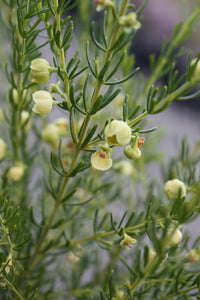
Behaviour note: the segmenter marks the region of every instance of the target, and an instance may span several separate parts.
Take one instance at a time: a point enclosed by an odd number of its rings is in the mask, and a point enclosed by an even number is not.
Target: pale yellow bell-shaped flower
[[[35,102],[35,106],[34,104],[32,111],[36,113],[42,115],[44,115],[50,113],[52,109],[53,104],[53,100],[50,93],[46,91],[36,91],[36,92],[32,94],[33,101]]]
[[[31,68],[31,72],[33,77],[33,80],[31,81],[41,84],[43,84],[48,82],[50,78],[50,66],[49,62],[45,59],[41,58],[37,58],[37,59],[32,60],[30,68]]]
[[[172,179],[174,180],[170,180],[165,183],[164,189],[167,196],[170,200],[176,200],[179,196],[182,198],[186,196],[186,188],[184,183],[178,179]]]
[[[122,146],[126,145],[130,142],[131,136],[131,128],[126,124],[128,123],[118,120],[113,120],[107,125],[104,131],[105,136],[106,140],[109,145],[113,145]]]
[[[100,149],[93,154],[92,153],[91,160],[91,164],[93,168],[99,170],[104,171],[110,169],[112,166],[112,159],[110,157],[109,152],[102,149]]]

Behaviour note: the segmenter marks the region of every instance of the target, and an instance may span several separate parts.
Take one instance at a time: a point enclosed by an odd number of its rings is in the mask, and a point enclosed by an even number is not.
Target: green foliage
[[[2,91],[0,155],[1,170],[0,191],[0,299],[103,299],[117,300],[146,299],[200,299],[199,278],[200,249],[198,236],[192,246],[186,224],[199,217],[200,208],[199,155],[200,142],[193,147],[184,139],[176,157],[171,158],[167,165],[156,149],[159,140],[154,130],[160,131],[158,127],[149,128],[146,117],[163,112],[174,100],[185,101],[199,97],[198,87],[200,82],[199,55],[194,59],[187,53],[186,74],[180,75],[177,69],[177,59],[188,52],[181,45],[193,34],[200,11],[200,4],[195,5],[184,21],[179,22],[175,27],[169,40],[164,40],[160,54],[150,56],[150,74],[145,78],[136,63],[134,54],[129,53],[131,44],[142,22],[142,13],[150,2],[142,1],[139,8],[130,0],[117,0],[93,1],[35,0],[1,0],[0,25],[9,45],[7,53],[1,53],[1,75],[6,83]],[[175,200],[170,198],[171,191],[164,191],[164,182],[175,179],[181,180],[187,192],[183,197],[179,187]],[[50,78],[51,85],[34,82],[31,61],[38,59],[35,74]],[[162,171],[158,180],[154,181],[149,174],[148,165],[153,162],[160,166]],[[135,159],[129,159],[121,152],[115,153],[119,146],[129,145]],[[37,95],[37,90],[43,96],[32,103],[32,94]],[[53,108],[58,119],[45,116]],[[37,117],[39,105],[42,116]],[[162,80],[165,76],[167,84],[163,85]],[[8,97],[5,102],[5,89]],[[43,59],[48,56],[49,62]]]

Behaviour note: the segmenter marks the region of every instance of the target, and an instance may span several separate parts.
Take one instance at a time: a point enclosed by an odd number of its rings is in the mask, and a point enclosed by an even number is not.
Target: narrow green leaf
[[[101,110],[101,104],[103,101],[103,95],[99,95],[96,100],[94,105],[92,109],[89,113],[91,115],[95,114],[100,108]]]
[[[97,227],[98,219],[99,209],[97,208],[95,212],[93,223],[93,232],[96,233],[97,231]]]
[[[118,226],[118,228],[119,230],[128,212],[128,210],[126,210],[122,217]]]
[[[99,81],[102,82],[103,82],[103,78],[109,67],[111,63],[111,60],[108,60],[103,67],[98,76]]]
[[[106,79],[107,82],[115,73],[116,73],[122,62],[126,54],[126,51],[124,51],[118,62],[117,62],[115,66]]]
[[[158,127],[154,127],[149,129],[144,130],[146,129],[142,130],[138,130],[138,133],[143,133],[141,134],[148,133],[152,132],[158,129],[156,128]]]
[[[163,111],[170,105],[171,101],[166,101],[166,103],[162,105],[157,109],[153,110],[154,111],[150,113],[152,114],[156,114],[159,113]]]
[[[77,135],[75,125],[74,118],[75,120],[74,113],[74,109],[75,108],[71,107],[69,116],[70,118],[69,117],[70,124],[70,128],[71,136],[75,144],[77,143]]]
[[[93,76],[97,79],[97,75],[96,75],[95,71],[94,71],[90,61],[89,45],[89,41],[87,41],[86,48],[86,57],[88,64],[89,67],[91,72],[92,72]]]
[[[79,59],[76,64],[72,70],[69,75],[69,79],[72,79],[74,74],[76,71],[80,63],[80,59]]]
[[[106,220],[109,214],[107,211],[99,224],[97,231],[99,231],[102,227]]]
[[[125,99],[123,105],[123,121],[126,122],[128,118],[128,108],[129,100],[129,96],[130,95],[126,94]]]
[[[61,217],[56,223],[51,226],[51,229],[55,229],[59,227],[65,220],[65,217]]]
[[[32,205],[29,209],[29,212],[30,220],[36,227],[40,228],[43,227],[38,224],[37,223],[35,220],[33,211],[33,207]]]
[[[131,223],[135,215],[135,211],[133,211],[130,216],[129,219],[128,218],[126,225],[125,223],[125,228],[129,227],[129,226]]]
[[[73,23],[71,20],[68,24],[64,33],[62,45],[62,47],[65,47],[66,44],[72,40],[70,39],[73,31]]]
[[[96,46],[96,47],[105,52],[107,51],[96,39],[94,29],[95,23],[96,22],[92,21],[90,27],[90,34],[93,42]]]
[[[114,85],[122,83],[126,81],[136,74],[140,69],[138,66],[136,69],[132,71],[129,75],[124,78],[117,80],[116,80],[112,82],[106,82],[103,84],[108,85]]]
[[[105,8],[101,24],[101,29],[103,41],[106,49],[108,48],[107,38],[106,31],[106,25],[107,15],[107,11]]]
[[[74,88],[73,84],[71,84],[70,89],[70,99],[72,106],[78,110],[80,112],[85,115],[87,114],[77,105],[77,104],[74,97]]]
[[[58,168],[54,160],[54,156],[53,152],[51,152],[50,159],[51,163],[53,168],[59,175],[64,176],[64,175]]]
[[[118,89],[112,94],[107,98],[105,98],[105,95],[102,100],[102,104],[100,105],[100,109],[101,109],[107,105],[121,92],[121,88]]]
[[[93,136],[95,133],[98,126],[96,123],[89,132],[82,144],[81,147],[83,150],[85,148],[90,141]]]
[[[77,190],[77,188],[74,189],[65,196],[64,197],[61,201],[61,203],[65,203],[66,202],[70,199],[71,199],[71,198],[75,193]]]
[[[122,32],[115,43],[109,50],[109,51],[113,51],[120,47],[126,38],[126,33],[124,32]]]

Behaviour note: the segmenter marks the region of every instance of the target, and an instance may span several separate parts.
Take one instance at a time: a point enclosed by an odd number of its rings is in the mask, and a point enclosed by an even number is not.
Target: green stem
[[[66,71],[65,72],[66,68],[65,53],[63,46],[58,50],[60,54],[59,56],[60,58],[60,63],[64,71],[64,76],[65,76],[64,80],[64,84],[67,96],[68,103],[69,109],[72,105],[71,104],[69,90],[69,80]],[[58,0],[55,0],[55,9],[56,13],[55,17],[57,28],[57,30],[61,32],[61,22],[60,24],[61,15],[57,12],[58,4],[59,6]],[[60,46],[62,43],[62,38],[60,34]]]
[[[21,296],[19,292],[17,290],[12,284],[13,283],[10,283],[4,276],[3,280],[13,291],[19,298],[21,300],[25,300],[25,298]]]
[[[165,98],[154,106],[154,108],[155,110],[162,106],[163,105],[167,102],[171,102],[177,98],[185,91],[193,87],[194,87],[195,84],[199,82],[200,78],[200,74],[198,77],[193,77],[190,81],[186,81],[183,85],[173,92],[165,97]],[[145,111],[139,116],[128,123],[129,126],[131,126],[141,120],[149,114],[147,111]]]
[[[66,189],[69,182],[70,177],[66,177],[62,186],[59,194],[56,201],[51,215],[50,216],[49,220],[43,232],[32,257],[32,261],[30,265],[32,267],[33,267],[42,259],[39,255],[41,248],[50,229],[54,221],[57,211],[60,206],[62,198],[63,195]],[[86,117],[83,129],[78,142],[76,146],[75,145],[75,150],[71,165],[69,169],[68,174],[73,170],[77,160],[81,151],[81,145],[83,141],[88,127],[91,119],[91,115],[89,113]],[[90,107],[90,111],[92,111],[92,109],[95,103],[100,91],[102,84],[101,82],[97,82],[91,101]],[[111,41],[111,47],[115,42],[117,38],[120,26],[118,25],[117,25],[113,35],[113,37]],[[64,51],[61,47],[61,60],[62,68],[65,69]],[[126,10],[129,1],[125,0],[124,4],[122,7],[120,15],[124,14]],[[58,28],[59,31],[60,29],[60,15],[56,13],[56,20]],[[111,50],[107,55],[104,64],[109,60],[112,54]],[[55,0],[55,5],[57,9],[58,4],[58,0]],[[67,81],[68,83],[68,78]]]
[[[95,240],[99,238],[105,238],[119,233],[118,229],[117,231],[103,232],[97,233],[93,235],[86,237],[84,237],[80,239],[70,241],[70,245],[72,246],[85,242],[92,240]],[[143,223],[129,227],[125,228],[124,230],[125,234],[127,232],[134,231],[139,229],[143,229],[145,227],[146,221],[143,222]],[[59,245],[51,247],[50,250],[54,250],[64,248],[66,247],[66,244],[61,244],[63,245]],[[156,220],[156,223],[160,223],[165,221],[165,220],[169,218],[163,218]]]
[[[171,299],[177,296],[184,295],[193,290],[199,287],[196,285],[194,285],[184,290],[181,290],[168,295],[162,296],[161,296],[160,300],[164,300]]]

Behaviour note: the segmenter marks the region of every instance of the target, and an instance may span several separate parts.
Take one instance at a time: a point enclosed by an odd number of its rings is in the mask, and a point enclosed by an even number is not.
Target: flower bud
[[[131,145],[126,146],[124,150],[124,154],[130,159],[136,159],[140,158],[141,154],[141,150],[139,148],[143,145],[144,141],[144,138],[142,137],[139,138],[138,136],[133,136],[131,140],[132,141]]]
[[[169,238],[168,242],[168,246],[172,247],[173,246],[180,244],[182,240],[182,234],[180,230],[178,228],[174,230],[174,226],[171,226],[168,231],[167,234],[167,235]]]
[[[50,93],[46,91],[38,91],[32,94],[33,101],[36,103],[34,104],[32,111],[36,113],[42,115],[44,115],[50,113],[52,109],[53,104],[53,100]]]
[[[5,158],[6,154],[7,147],[5,141],[2,139],[0,139],[0,160],[3,160]]]
[[[155,249],[153,248],[149,248],[148,259],[149,262],[152,262],[155,258],[157,255],[157,253]]]
[[[195,66],[194,73],[194,76],[196,76],[200,75],[200,60],[197,59],[199,58],[194,58],[193,60],[192,58],[191,65],[192,66],[196,65]]]
[[[135,174],[135,170],[130,162],[131,161],[124,160],[123,160],[116,162],[114,165],[114,169],[115,171],[123,174],[128,176],[133,175]]]
[[[32,60],[30,68],[33,76],[33,80],[31,81],[41,84],[43,84],[48,82],[50,78],[50,66],[48,61],[44,59],[40,58],[39,58]]]
[[[31,126],[30,113],[27,111],[22,111],[21,114],[21,124],[22,126],[25,125],[24,128],[25,131],[28,131],[29,130]]]
[[[123,146],[129,143],[131,138],[131,129],[127,124],[126,122],[121,121],[117,120],[113,120],[107,125],[104,132],[106,140],[109,145],[112,145]]]
[[[126,146],[124,150],[124,154],[130,159],[136,159],[140,158],[141,154],[141,150],[137,147],[132,147],[131,145],[127,145],[129,146]]]
[[[25,100],[27,93],[27,89],[25,89],[22,91],[21,100],[19,95],[17,89],[14,88],[12,92],[13,98],[15,104],[21,103]]]
[[[59,133],[61,137],[66,136],[67,134],[68,123],[66,119],[64,118],[57,118],[54,122],[54,123],[57,127],[59,129]]]
[[[136,13],[133,12],[129,13],[129,14],[125,16],[121,16],[119,19],[119,21],[120,25],[124,26],[124,31],[128,33],[130,33],[132,29],[137,30],[141,27],[141,23],[137,20],[137,16]]]
[[[54,124],[50,124],[46,126],[42,131],[42,139],[47,143],[51,145],[55,148],[58,148],[60,140],[59,128]]]
[[[23,165],[17,165],[12,167],[8,170],[7,175],[7,179],[11,181],[18,181],[23,177],[25,169]]]
[[[93,154],[92,153],[91,159],[91,163],[92,167],[98,170],[104,171],[107,170],[112,167],[112,159],[110,157],[109,153],[110,149],[108,150],[107,150],[100,148],[100,149]]]
[[[168,198],[168,199],[175,200],[180,196],[182,198],[186,196],[186,188],[184,183],[178,179],[174,179],[166,182],[164,188],[166,194]]]

